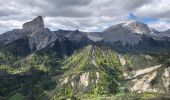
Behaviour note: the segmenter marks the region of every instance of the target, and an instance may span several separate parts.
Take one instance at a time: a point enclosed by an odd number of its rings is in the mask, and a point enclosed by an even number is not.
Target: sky
[[[84,31],[102,31],[106,28],[112,25],[120,23],[129,21],[130,20],[137,20],[142,22],[148,24],[149,27],[154,28],[160,31],[164,31],[165,30],[170,29],[170,0],[0,0],[0,33],[14,29],[22,28],[22,24],[26,22],[31,20],[37,16],[43,16],[45,24],[45,27],[49,28],[52,30],[64,29],[69,30],[74,30],[78,29]]]

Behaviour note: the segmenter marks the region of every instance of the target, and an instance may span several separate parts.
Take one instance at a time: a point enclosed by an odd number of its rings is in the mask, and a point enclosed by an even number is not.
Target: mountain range
[[[111,26],[100,32],[85,32],[77,30],[62,30],[52,31],[45,27],[42,16],[38,16],[31,21],[23,24],[22,29],[16,29],[4,33],[0,35],[0,89],[0,99],[4,100],[8,99],[13,100],[19,100],[14,98],[18,97],[22,100],[50,100],[67,99],[69,98],[74,100],[79,99],[116,99],[121,100],[144,99],[170,99],[169,95],[170,91],[170,51],[170,30],[164,31],[157,31],[156,29],[150,28],[144,23],[136,21],[131,21]]]
[[[154,43],[155,43],[155,47],[166,48],[170,47],[169,46],[170,36],[170,32],[169,30],[162,32],[156,30],[152,28],[149,28],[146,24],[136,21],[130,21],[126,23],[123,23],[111,26],[107,28],[102,32],[84,32],[77,30],[73,31],[67,30],[49,31],[51,30],[47,28],[45,28],[43,19],[40,15],[38,17],[29,22],[28,22],[24,24],[23,25],[22,29],[15,29],[11,31],[6,32],[1,35],[0,36],[0,41],[1,45],[5,45],[13,42],[16,40],[23,38],[27,38],[29,42],[29,48],[32,50],[40,50],[44,48],[58,40],[62,41],[63,39],[61,38],[64,38],[70,41],[79,42],[83,41],[87,42],[87,43],[91,41],[91,42],[98,43],[102,41],[102,43],[107,43],[114,44],[115,43],[120,46],[120,45],[124,46],[127,45],[132,46],[135,48],[137,46],[143,45],[148,46],[154,48]],[[153,44],[150,43],[154,42]]]

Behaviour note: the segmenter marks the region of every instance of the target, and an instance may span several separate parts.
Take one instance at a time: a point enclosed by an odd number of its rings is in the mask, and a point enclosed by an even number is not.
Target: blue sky
[[[128,18],[128,19],[132,20],[136,20],[147,24],[148,23],[160,21],[159,19],[153,18],[148,18],[140,17],[136,15],[132,14],[134,13],[129,13]]]

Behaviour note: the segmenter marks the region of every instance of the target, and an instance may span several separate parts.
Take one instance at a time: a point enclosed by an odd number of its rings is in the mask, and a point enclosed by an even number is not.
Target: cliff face
[[[23,30],[25,31],[34,32],[39,31],[43,29],[44,29],[44,22],[42,17],[40,16],[37,17],[31,21],[24,24],[23,25]]]
[[[23,37],[29,36],[29,35],[43,30],[44,28],[45,30],[44,26],[44,22],[42,17],[40,16],[37,17],[31,21],[29,22],[25,22],[27,23],[23,24],[23,28],[21,29],[15,29],[11,31],[8,31],[4,33],[1,35],[0,36],[0,43],[3,44],[7,44],[12,42]]]

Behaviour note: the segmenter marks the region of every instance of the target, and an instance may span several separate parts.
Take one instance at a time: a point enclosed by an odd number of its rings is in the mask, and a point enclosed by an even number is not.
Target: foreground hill
[[[25,57],[16,58],[17,56],[6,53],[1,52],[1,69],[1,83],[0,85],[2,89],[0,91],[3,97],[9,97],[18,93],[23,94],[24,98],[31,99],[39,99],[56,98],[60,99],[69,98],[75,98],[79,99],[86,98],[95,98],[99,97],[102,98],[106,97],[115,98],[123,98],[124,96],[122,95],[130,94],[129,99],[131,95],[133,97],[131,94],[142,93],[150,93],[154,97],[155,93],[169,93],[169,86],[170,82],[169,79],[170,75],[169,72],[168,61],[161,61],[170,58],[170,56],[166,55],[152,54],[134,54],[128,53],[124,54],[111,50],[110,48],[99,45],[88,45],[88,46],[81,48],[77,50],[70,56],[63,58],[56,52],[41,51],[33,53]],[[121,94],[122,96],[116,96]]]

